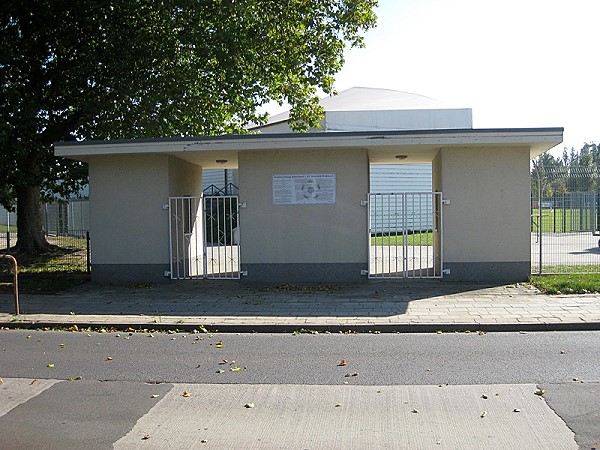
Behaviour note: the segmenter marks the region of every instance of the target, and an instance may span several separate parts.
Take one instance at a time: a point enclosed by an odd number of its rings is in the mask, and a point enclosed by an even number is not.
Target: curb
[[[128,329],[166,331],[172,330],[192,332],[202,327],[214,333],[292,333],[296,332],[309,334],[324,333],[431,333],[440,332],[444,333],[463,332],[511,332],[528,331],[533,332],[556,331],[600,331],[600,322],[534,323],[490,324],[467,323],[445,324],[343,324],[336,325],[310,324],[297,325],[287,324],[230,324],[208,323],[187,324],[171,323],[123,323],[113,324],[105,322],[60,322],[56,321],[22,322],[0,322],[0,328],[13,329],[67,328],[75,326],[79,328],[113,328],[120,331]]]

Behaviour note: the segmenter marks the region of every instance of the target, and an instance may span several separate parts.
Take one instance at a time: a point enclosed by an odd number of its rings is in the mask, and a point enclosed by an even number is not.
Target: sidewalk
[[[249,286],[237,282],[179,281],[155,285],[107,286],[90,283],[59,295],[43,295],[21,294],[20,299],[21,316],[15,316],[13,297],[9,294],[0,294],[0,327],[32,326],[36,327],[60,325],[132,327],[136,328],[165,329],[169,328],[190,329],[200,326],[224,332],[290,332],[303,329],[311,331],[410,332],[482,330],[487,331],[542,330],[600,330],[600,295],[549,296],[526,284],[492,286],[434,281],[414,282],[375,282],[326,287],[318,290],[314,287],[265,287]]]

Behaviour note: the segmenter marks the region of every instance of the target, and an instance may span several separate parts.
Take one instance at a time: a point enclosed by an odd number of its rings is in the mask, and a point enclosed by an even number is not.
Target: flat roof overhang
[[[209,168],[238,168],[238,153],[246,151],[277,151],[348,149],[363,148],[368,150],[370,164],[407,164],[430,163],[441,147],[477,147],[481,148],[527,146],[530,150],[531,159],[562,143],[564,128],[512,128],[508,129],[456,129],[345,132],[328,132],[234,135],[198,137],[145,139],[68,142],[55,143],[55,155],[88,162],[89,157],[117,155],[161,154],[173,156]],[[395,155],[407,155],[401,162]],[[220,164],[216,160],[228,161]]]

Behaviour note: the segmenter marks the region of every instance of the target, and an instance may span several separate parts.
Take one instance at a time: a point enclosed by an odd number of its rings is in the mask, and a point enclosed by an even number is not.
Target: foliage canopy
[[[292,126],[301,131],[315,125],[320,117],[317,92],[333,93],[334,74],[342,67],[345,46],[362,46],[362,34],[375,25],[377,0],[107,0],[31,0],[25,1],[3,0],[0,7],[0,143],[3,161],[0,167],[0,203],[10,208],[17,199],[18,215],[31,226],[32,204],[42,195],[66,195],[75,191],[85,182],[85,168],[79,163],[53,157],[52,143],[63,140],[108,139],[244,133],[247,124],[264,124],[267,115],[259,113],[261,106],[271,101],[290,103]],[[26,226],[19,223],[19,235]]]

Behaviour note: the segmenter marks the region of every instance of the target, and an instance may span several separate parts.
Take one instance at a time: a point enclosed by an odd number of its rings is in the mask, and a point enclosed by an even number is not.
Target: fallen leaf
[[[516,408],[512,411],[514,412],[518,412],[517,413],[522,411],[520,410],[522,409]]]
[[[484,411],[482,412],[480,417],[483,418],[487,416],[487,411]]]
[[[191,392],[184,390],[182,394],[182,396],[188,398],[186,397],[191,397],[192,393],[191,395]]]
[[[339,366],[346,366],[347,364],[347,363],[346,359],[342,359],[340,363],[339,362]]]
[[[219,341],[216,343],[216,347],[219,348],[223,348],[223,341]]]
[[[243,406],[246,408],[253,408],[255,407],[254,403],[247,403]]]
[[[151,398],[158,398],[159,396],[159,394],[153,394],[152,393]]]
[[[142,438],[142,440],[147,440],[151,438],[151,436],[149,433],[148,435],[144,435]]]
[[[51,363],[46,366],[49,368],[54,368],[55,366],[55,364]]]
[[[230,370],[236,372],[241,370],[241,367],[235,366],[237,367],[231,367]]]
[[[220,369],[215,372],[217,373],[223,373],[226,371],[222,369]]]
[[[339,403],[338,403],[334,405],[336,406],[334,407],[339,407],[343,406]]]
[[[64,348],[65,347],[65,343],[60,343],[62,344],[59,344],[61,348]]]
[[[544,395],[545,391],[546,390],[540,389],[539,389],[535,391],[535,395],[542,396]]]
[[[114,359],[110,356],[109,356],[105,358],[107,359],[105,360],[110,361]]]

